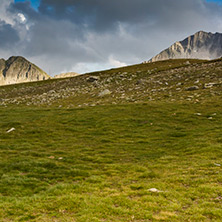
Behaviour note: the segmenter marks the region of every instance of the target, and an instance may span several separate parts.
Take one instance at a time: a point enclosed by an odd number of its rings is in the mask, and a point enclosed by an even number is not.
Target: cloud
[[[7,53],[3,49],[4,45],[0,45],[0,52],[4,58],[10,52],[25,56],[33,62],[52,74],[56,74],[65,70],[70,71],[84,72],[99,69],[137,63],[147,60],[177,40],[181,40],[190,35],[200,30],[204,30],[214,32],[222,32],[222,6],[202,0],[134,0],[114,0],[110,1],[98,0],[42,0],[37,11],[33,9],[28,1],[14,4],[12,1],[1,0],[0,6],[0,19],[4,22],[2,30],[6,43],[11,41],[15,43],[19,41],[16,47],[8,47]],[[6,37],[11,36],[13,31],[14,40]]]
[[[109,58],[109,63],[115,68],[126,66],[127,64],[117,60],[111,55]]]
[[[25,18],[24,14],[20,13],[18,13],[18,17],[19,17],[21,23],[25,23],[26,21],[26,16]]]
[[[12,5],[13,1],[14,0],[1,0],[0,3],[0,20],[4,21],[9,24],[12,24],[13,22],[13,20],[10,13],[9,14],[7,10],[9,7],[11,3]]]
[[[7,49],[9,47],[15,46],[15,44],[19,41],[19,37],[18,34],[15,29],[13,29],[12,25],[4,23],[6,22],[4,21],[0,21],[0,40],[1,38],[0,44],[0,48],[5,49]]]

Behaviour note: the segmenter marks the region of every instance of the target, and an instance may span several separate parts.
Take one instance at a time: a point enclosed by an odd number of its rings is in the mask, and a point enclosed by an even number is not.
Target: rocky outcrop
[[[54,78],[58,79],[59,78],[66,78],[75,77],[79,75],[80,75],[80,74],[73,72],[70,72],[66,73],[62,73],[54,76]]]
[[[214,59],[222,57],[222,34],[220,33],[215,33],[215,34],[202,31],[200,31],[195,34],[191,36],[190,36],[182,41],[174,43],[174,44],[167,49],[163,51],[159,54],[152,58],[149,62],[153,62],[158,61],[170,59],[190,58],[197,59]]]
[[[49,79],[51,77],[50,76],[38,67],[30,62],[24,58],[19,56],[14,56],[7,59],[9,60],[0,59],[0,85],[4,85],[20,83],[27,82],[37,81]]]

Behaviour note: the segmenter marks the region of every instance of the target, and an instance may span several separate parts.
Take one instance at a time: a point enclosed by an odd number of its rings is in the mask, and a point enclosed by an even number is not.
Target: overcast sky
[[[81,73],[139,63],[150,58],[171,45],[176,41],[181,40],[194,33],[201,30],[209,32],[222,32],[222,0],[213,1],[199,0],[40,0],[0,0],[0,57],[7,59],[12,55],[20,55],[25,57],[53,76],[58,73],[72,71]]]

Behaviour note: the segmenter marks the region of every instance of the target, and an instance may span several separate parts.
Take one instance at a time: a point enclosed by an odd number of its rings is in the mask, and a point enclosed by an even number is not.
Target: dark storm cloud
[[[208,15],[213,10],[214,14],[221,13],[221,8],[219,9],[212,4],[211,5],[206,3],[202,0],[176,0],[124,0],[114,0],[110,1],[98,0],[56,0],[42,0],[39,10],[41,14],[52,17],[57,20],[69,19],[70,21],[83,27],[97,31],[109,31],[117,27],[119,22],[133,25],[137,25],[139,23],[144,22],[156,25],[158,27],[167,27],[175,25],[177,29],[181,24],[185,25],[187,24],[192,25],[190,22],[196,23],[194,19]]]
[[[6,48],[14,46],[15,44],[19,42],[19,36],[17,32],[10,24],[6,24],[5,22],[0,20],[0,48],[6,49]]]
[[[21,11],[27,15],[31,20],[35,20],[47,17],[53,20],[67,20],[84,30],[103,31],[112,31],[117,28],[119,23],[124,23],[132,25],[137,25],[142,22],[142,23],[147,22],[152,28],[153,24],[157,27],[169,27],[169,26],[177,28],[183,25],[191,25],[196,23],[195,19],[199,20],[206,16],[208,17],[210,13],[217,14],[221,14],[221,7],[216,7],[216,5],[207,3],[202,0],[176,0],[119,0],[106,1],[102,0],[42,0],[37,14],[31,7],[29,2],[13,4],[11,10],[15,12],[17,10]]]
[[[33,10],[29,2],[17,3],[11,3],[7,10],[13,15],[20,13],[24,15],[27,20],[25,24],[21,24],[14,18],[15,22],[13,28],[19,32],[21,40],[20,48],[17,48],[19,53],[36,62],[47,71],[50,69],[52,73],[58,73],[61,71],[78,71],[82,69],[81,72],[99,67],[111,67],[121,63],[125,63],[130,64],[140,62],[148,59],[177,40],[181,40],[187,36],[192,34],[200,30],[222,32],[222,7],[212,3],[208,3],[203,0],[119,0],[104,1],[106,0],[42,0],[38,11]]]

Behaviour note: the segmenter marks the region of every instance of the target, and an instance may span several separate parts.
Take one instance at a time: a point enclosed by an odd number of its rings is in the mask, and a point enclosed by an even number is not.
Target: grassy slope
[[[222,155],[221,148],[222,139],[221,132],[222,120],[220,96],[218,94],[196,104],[191,101],[176,101],[172,102],[163,100],[146,102],[138,104],[108,105],[99,105],[95,107],[75,108],[66,108],[26,106],[19,106],[11,105],[0,108],[0,194],[0,221],[7,221],[127,221],[222,221],[221,207],[222,197],[222,191],[221,184],[222,180],[220,163]],[[148,192],[150,188],[156,188],[164,192],[156,193]],[[6,135],[6,131],[14,126],[16,130]],[[28,86],[26,91],[32,84],[22,84]],[[9,86],[2,89],[13,89]],[[64,100],[69,103],[70,99]],[[44,82],[39,84],[48,84]]]

